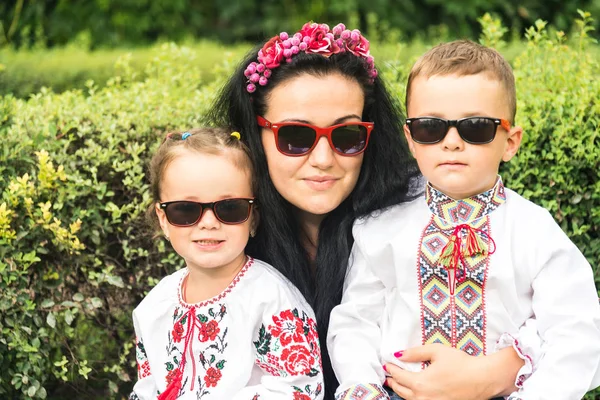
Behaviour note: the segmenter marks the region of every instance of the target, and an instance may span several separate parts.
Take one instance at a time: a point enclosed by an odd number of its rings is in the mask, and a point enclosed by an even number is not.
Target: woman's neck
[[[320,225],[326,215],[317,215],[308,213],[304,211],[298,210],[298,221],[300,226],[302,237],[301,236],[302,243],[309,256],[310,260],[315,261],[318,243],[318,238]]]

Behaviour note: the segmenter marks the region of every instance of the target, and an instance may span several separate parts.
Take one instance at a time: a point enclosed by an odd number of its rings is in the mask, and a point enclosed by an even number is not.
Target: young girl
[[[252,167],[247,148],[242,143],[238,132],[230,133],[222,129],[196,129],[188,132],[169,134],[152,159],[150,167],[153,202],[151,213],[176,252],[186,261],[186,267],[162,279],[133,312],[134,325],[137,338],[136,355],[138,366],[138,380],[129,399],[299,399],[303,400],[322,399],[323,387],[320,350],[313,312],[297,289],[270,265],[246,256],[244,251],[249,236],[253,236],[258,222],[257,206],[252,183]]]

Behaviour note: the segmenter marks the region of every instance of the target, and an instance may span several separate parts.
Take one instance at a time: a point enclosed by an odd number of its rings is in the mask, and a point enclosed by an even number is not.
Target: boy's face
[[[522,127],[513,127],[508,131],[498,125],[494,140],[486,144],[471,144],[464,141],[459,135],[456,127],[451,127],[442,141],[434,144],[419,144],[412,139],[409,128],[405,123],[404,130],[411,151],[418,163],[420,170],[432,186],[454,199],[462,199],[487,191],[495,185],[500,161],[509,161],[517,152],[522,136]],[[427,116],[453,120],[474,116],[478,116],[510,120],[505,90],[499,81],[489,78],[484,74],[463,76],[451,75],[446,76],[418,77],[412,81],[410,103],[407,111],[409,119]]]

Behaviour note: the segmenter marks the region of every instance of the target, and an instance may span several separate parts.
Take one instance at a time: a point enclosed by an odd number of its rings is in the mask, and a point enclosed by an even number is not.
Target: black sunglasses
[[[510,122],[504,119],[474,116],[456,120],[448,120],[435,117],[426,117],[410,118],[406,120],[412,139],[416,142],[422,144],[433,144],[443,141],[451,126],[456,128],[461,138],[466,142],[472,144],[487,144],[494,140],[498,126],[501,126],[508,131],[512,128]]]
[[[182,227],[192,226],[198,223],[206,209],[212,210],[217,220],[225,224],[240,224],[249,219],[252,205],[256,200],[249,198],[231,198],[213,202],[205,203],[189,201],[175,201],[159,203],[161,209],[165,212],[168,222],[172,225]]]
[[[258,115],[257,120],[259,126],[273,131],[277,148],[281,153],[287,156],[302,156],[307,154],[313,150],[321,136],[325,136],[334,152],[343,156],[355,156],[364,152],[368,144],[369,138],[374,126],[373,122],[350,122],[334,125],[329,127],[323,128],[308,124],[296,122],[285,122],[273,123]]]

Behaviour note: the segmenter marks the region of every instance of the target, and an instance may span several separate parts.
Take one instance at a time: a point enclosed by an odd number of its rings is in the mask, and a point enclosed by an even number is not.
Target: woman
[[[340,302],[353,238],[350,230],[356,219],[392,205],[410,200],[419,194],[419,172],[402,136],[403,116],[378,75],[367,41],[358,30],[347,30],[341,23],[331,30],[324,24],[308,23],[295,35],[281,33],[250,53],[223,89],[210,114],[212,122],[239,130],[250,148],[258,177],[261,220],[256,236],[248,243],[248,253],[275,266],[298,287],[315,310],[322,347],[327,399],[332,399],[337,385],[324,344],[331,310]],[[471,399],[488,398],[511,392],[517,372],[523,363],[514,351],[506,349],[488,357],[472,358],[457,350],[438,346],[424,346],[404,352],[413,361],[433,361],[425,373],[397,375],[395,384],[410,388],[415,397]]]

